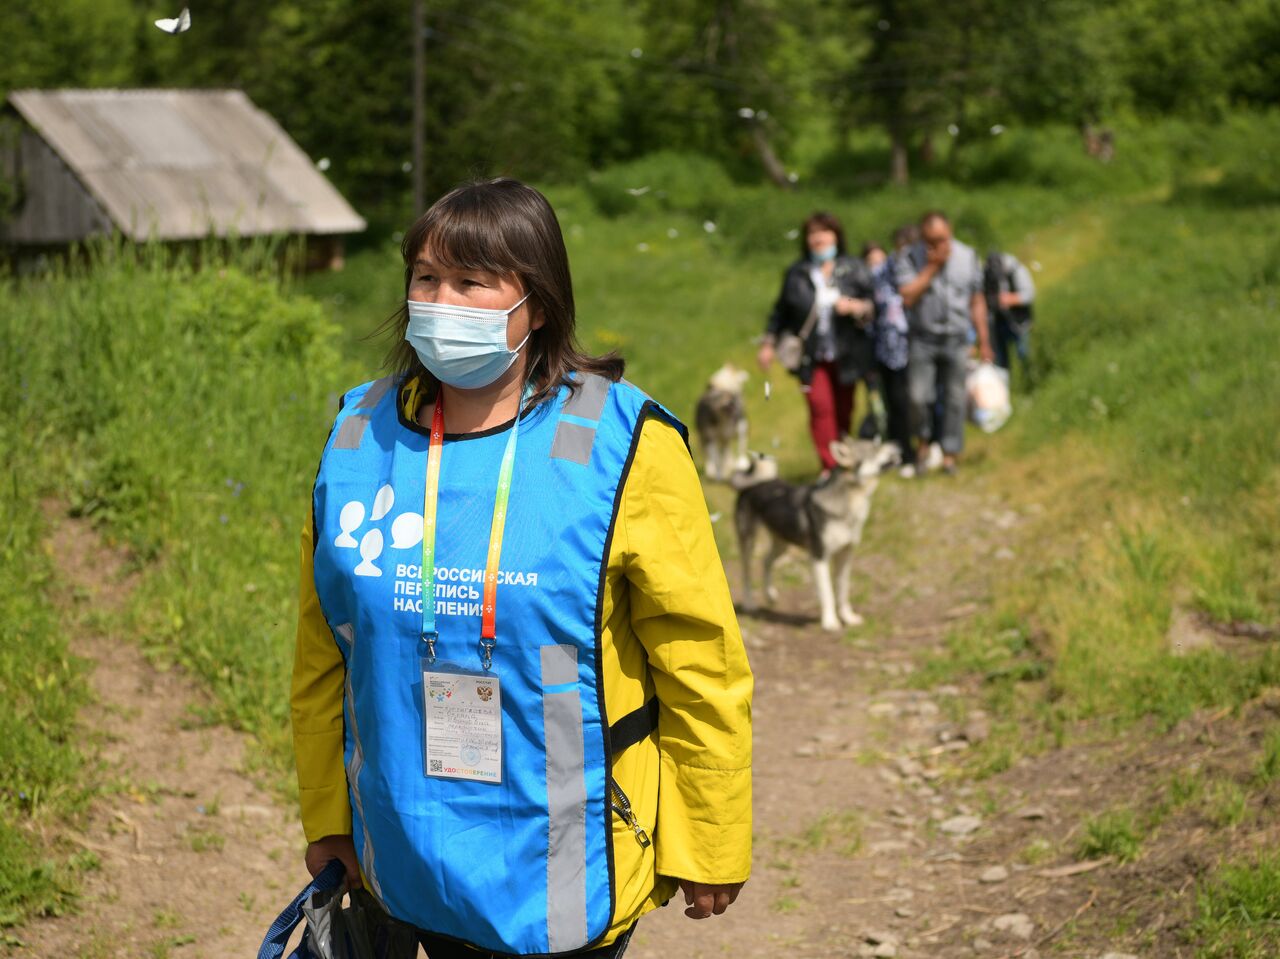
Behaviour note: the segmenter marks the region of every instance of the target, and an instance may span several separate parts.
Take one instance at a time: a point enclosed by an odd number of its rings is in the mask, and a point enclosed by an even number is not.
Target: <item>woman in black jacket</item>
[[[830,471],[836,466],[829,444],[849,434],[857,382],[868,378],[875,366],[870,324],[874,312],[873,287],[869,270],[859,258],[846,255],[843,227],[831,213],[814,212],[801,227],[801,258],[787,269],[758,354],[759,365],[767,371],[776,358],[776,345],[785,332],[804,337],[803,356],[795,375],[799,378],[809,406],[811,434],[824,471]]]

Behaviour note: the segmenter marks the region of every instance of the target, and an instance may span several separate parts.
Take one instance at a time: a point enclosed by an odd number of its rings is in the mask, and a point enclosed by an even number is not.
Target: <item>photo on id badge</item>
[[[492,671],[478,672],[453,664],[438,662],[429,664],[424,661],[422,670],[424,703],[424,772],[428,777],[458,779],[498,784],[502,782],[502,741],[500,680]]]

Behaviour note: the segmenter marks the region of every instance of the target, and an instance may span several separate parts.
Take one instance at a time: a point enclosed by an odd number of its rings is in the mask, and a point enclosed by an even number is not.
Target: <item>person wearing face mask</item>
[[[875,368],[870,326],[874,313],[874,292],[869,271],[860,259],[846,254],[843,226],[833,214],[816,211],[801,224],[801,258],[787,268],[758,353],[758,362],[766,374],[778,356],[779,341],[786,335],[798,336],[803,344],[797,367],[791,371],[800,381],[809,406],[811,436],[824,473],[836,468],[829,444],[849,434],[857,382],[870,382]]]
[[[388,375],[347,392],[325,444],[302,537],[300,607],[290,702],[308,871],[315,877],[334,858],[344,864],[347,879],[436,959],[506,955],[621,956],[640,916],[681,893],[691,919],[722,914],[735,899],[749,874],[751,853],[751,674],[684,427],[665,408],[622,379],[621,358],[589,356],[578,347],[568,260],[556,216],[542,194],[513,179],[462,185],[436,202],[404,235],[406,307],[392,322],[403,338]]]

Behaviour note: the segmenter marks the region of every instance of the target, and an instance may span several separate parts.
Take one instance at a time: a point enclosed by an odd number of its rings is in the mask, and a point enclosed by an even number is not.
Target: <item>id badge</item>
[[[479,673],[442,663],[423,666],[423,684],[425,704],[424,769],[426,776],[496,783],[502,782],[502,733],[500,680],[491,672]]]

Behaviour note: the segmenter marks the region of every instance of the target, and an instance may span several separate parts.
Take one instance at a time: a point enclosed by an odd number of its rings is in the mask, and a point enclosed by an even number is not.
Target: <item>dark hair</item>
[[[873,241],[869,241],[863,244],[861,255],[864,260],[871,253],[877,251],[884,253],[886,252],[883,247],[877,242]]]
[[[907,224],[895,229],[893,236],[893,242],[896,249],[911,245],[918,242],[920,236],[917,224]]]
[[[414,262],[425,246],[430,246],[433,259],[452,268],[480,270],[519,280],[529,295],[527,303],[531,311],[540,311],[545,323],[529,335],[527,377],[534,385],[533,403],[546,399],[563,384],[576,388],[570,372],[596,373],[616,382],[622,377],[625,363],[615,352],[598,358],[584,353],[577,340],[575,307],[568,258],[559,224],[551,205],[540,192],[510,177],[464,183],[439,199],[409,227],[402,240],[406,300],[413,277]],[[387,365],[399,373],[421,378],[427,397],[434,396],[438,381],[425,368],[404,336],[409,318],[404,305],[384,325],[388,333],[400,337],[388,356]]]
[[[836,234],[837,255],[844,255],[846,251],[844,231],[841,222],[834,214],[824,211],[816,211],[805,219],[800,230],[800,249],[802,258],[808,258],[809,254],[807,243],[807,235],[816,230],[830,230]]]
[[[935,209],[925,211],[920,218],[919,223],[921,229],[934,220],[939,220],[950,226],[950,221],[946,214],[940,210]]]

